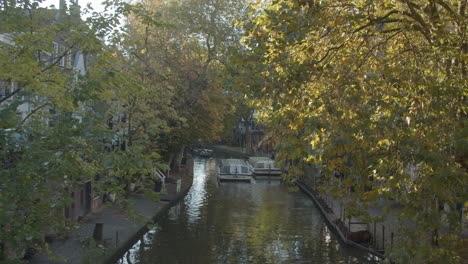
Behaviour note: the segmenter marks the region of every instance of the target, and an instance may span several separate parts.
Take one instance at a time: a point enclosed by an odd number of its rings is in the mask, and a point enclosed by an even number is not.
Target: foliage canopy
[[[458,263],[463,261],[458,250],[463,240],[458,235],[464,227],[460,223],[460,205],[467,201],[467,143],[466,22],[466,1],[331,1],[275,0],[268,4],[259,5],[258,16],[244,23],[246,48],[237,60],[237,69],[249,82],[242,91],[261,112],[264,120],[272,130],[280,151],[279,158],[301,161],[311,164],[325,164],[329,182],[335,182],[332,171],[337,169],[348,175],[340,184],[332,184],[326,188],[339,196],[351,198],[350,204],[365,206],[382,197],[399,201],[404,207],[399,217],[415,223],[415,236],[403,242],[393,257],[403,263],[413,261],[439,263],[443,261]],[[355,190],[352,195],[342,191],[343,186]],[[450,207],[450,211],[438,210],[444,204]]]

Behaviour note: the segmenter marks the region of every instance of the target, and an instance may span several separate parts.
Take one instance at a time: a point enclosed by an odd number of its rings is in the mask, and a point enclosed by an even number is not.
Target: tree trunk
[[[246,130],[245,133],[245,147],[247,151],[247,153],[252,152],[252,144],[251,135],[250,126],[251,122],[250,119],[244,119],[244,125]]]
[[[170,167],[170,170],[172,170],[174,161],[175,159],[175,154],[172,150],[169,154],[169,158],[168,163]],[[169,176],[169,173],[166,175]]]
[[[185,148],[184,144],[183,146],[181,146],[179,150],[175,155],[171,163],[171,170],[176,173],[180,171],[182,159],[184,154]]]
[[[130,145],[131,147],[133,138],[132,127],[131,123],[132,121],[132,115],[130,114],[128,114],[128,133],[127,131],[128,137],[128,141],[127,143],[129,147]]]

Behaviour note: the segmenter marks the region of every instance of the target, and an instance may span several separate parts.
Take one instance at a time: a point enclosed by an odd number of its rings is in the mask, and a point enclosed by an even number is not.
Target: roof
[[[220,162],[222,166],[247,166],[246,162],[244,160],[240,159],[221,159]]]
[[[249,162],[254,168],[255,169],[259,170],[264,169],[269,169],[277,170],[281,169],[275,166],[274,160],[268,157],[251,157],[249,158]]]

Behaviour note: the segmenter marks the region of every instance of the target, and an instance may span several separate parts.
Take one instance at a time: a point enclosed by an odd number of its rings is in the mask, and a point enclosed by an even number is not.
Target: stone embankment
[[[383,250],[376,250],[360,243],[369,243],[372,239],[370,230],[363,229],[355,231],[349,225],[347,226],[343,221],[340,216],[336,215],[333,209],[327,204],[330,202],[325,202],[320,196],[318,192],[312,189],[304,183],[298,180],[296,183],[302,191],[308,195],[315,203],[323,215],[326,220],[328,225],[339,237],[345,244],[364,250],[379,258],[384,259]],[[363,225],[363,222],[358,224]]]
[[[47,245],[50,254],[46,254],[45,250],[39,254],[30,259],[29,263],[38,264],[60,264],[65,263],[69,264],[96,263],[115,263],[138,239],[143,234],[147,231],[147,226],[155,220],[162,214],[182,199],[188,192],[192,184],[193,176],[193,161],[189,160],[184,168],[178,173],[171,173],[171,183],[166,184],[167,194],[161,194],[161,201],[152,201],[148,199],[141,194],[136,193],[131,195],[134,201],[133,205],[134,213],[125,212],[113,205],[105,205],[99,211],[85,216],[79,224],[78,230],[69,234],[65,239],[57,239]],[[102,240],[99,246],[94,245],[93,235],[97,224],[102,227]],[[176,182],[180,179],[181,184],[178,189]]]

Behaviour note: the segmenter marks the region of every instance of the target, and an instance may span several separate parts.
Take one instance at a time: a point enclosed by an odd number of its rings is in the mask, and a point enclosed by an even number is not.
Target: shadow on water
[[[216,159],[195,159],[193,186],[184,200],[171,209],[158,220],[158,226],[148,231],[117,263],[121,264],[140,263],[161,263],[165,264],[180,263],[329,263],[377,263],[371,255],[342,245],[329,230],[320,213],[310,199],[301,192],[288,192],[287,188],[278,181],[257,181],[253,183],[225,183],[219,184],[217,180]]]

